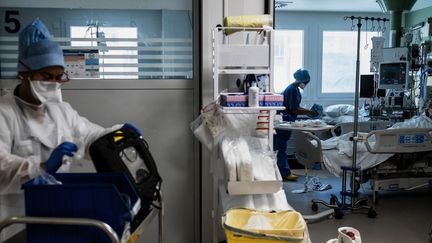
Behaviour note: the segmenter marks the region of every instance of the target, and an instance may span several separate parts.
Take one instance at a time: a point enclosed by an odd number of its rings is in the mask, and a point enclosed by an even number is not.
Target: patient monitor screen
[[[408,68],[407,62],[397,62],[385,63],[385,62],[380,64],[379,75],[379,88],[384,89],[404,89],[406,86],[407,81],[408,77]]]

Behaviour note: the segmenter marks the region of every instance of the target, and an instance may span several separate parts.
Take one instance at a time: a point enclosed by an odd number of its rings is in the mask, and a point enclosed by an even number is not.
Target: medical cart
[[[123,242],[134,243],[139,237],[154,217],[158,214],[159,226],[159,243],[163,242],[163,210],[161,197],[149,210],[148,214],[140,224],[132,230],[129,230],[131,221],[140,209],[140,200],[132,184],[123,173],[104,173],[100,174],[88,173],[66,173],[53,175],[63,184],[57,185],[35,185],[32,180],[23,185],[25,197],[26,216],[20,217],[11,217],[0,222],[0,231],[11,224],[26,224],[27,242],[78,242]]]

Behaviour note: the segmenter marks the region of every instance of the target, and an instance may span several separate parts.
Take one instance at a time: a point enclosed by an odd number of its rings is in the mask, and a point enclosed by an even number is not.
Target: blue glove
[[[130,123],[125,123],[122,127],[122,128],[126,128],[134,130],[139,136],[142,136],[142,134],[141,130],[134,125]]]
[[[321,105],[315,104],[311,107],[311,110],[316,112],[317,114],[318,115],[310,118],[317,119],[321,119],[323,114],[323,107]]]
[[[45,161],[46,168],[46,172],[50,174],[54,173],[59,169],[62,164],[63,160],[63,156],[66,155],[71,157],[73,156],[73,152],[77,152],[77,148],[76,144],[69,142],[63,142],[63,143],[56,147],[52,152],[50,156],[46,162]]]

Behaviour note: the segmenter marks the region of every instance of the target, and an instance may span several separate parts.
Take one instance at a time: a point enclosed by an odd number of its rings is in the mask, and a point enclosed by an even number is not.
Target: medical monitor
[[[408,62],[404,61],[400,61],[396,62],[384,62],[380,63],[379,70],[379,78],[378,87],[381,89],[398,89],[400,90],[406,88],[408,83],[409,69]]]
[[[371,74],[360,75],[360,98],[372,98],[374,94],[374,76],[375,75]]]

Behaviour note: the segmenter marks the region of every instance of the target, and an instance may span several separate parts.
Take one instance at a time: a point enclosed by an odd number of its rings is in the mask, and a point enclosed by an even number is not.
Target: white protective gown
[[[113,128],[105,129],[100,126],[90,122],[86,118],[82,117],[66,102],[56,103],[47,103],[39,107],[35,110],[26,102],[15,96],[5,96],[0,99],[0,221],[11,216],[21,216],[25,215],[24,208],[24,197],[21,189],[21,184],[41,173],[40,164],[48,159],[53,149],[63,142],[68,141],[76,143],[79,149],[77,154],[85,154],[88,158],[88,148],[93,141],[105,133],[113,130]],[[23,228],[21,227],[14,226],[4,229],[0,238],[0,242],[11,235]],[[65,163],[60,167],[59,172],[67,172],[71,163]]]

